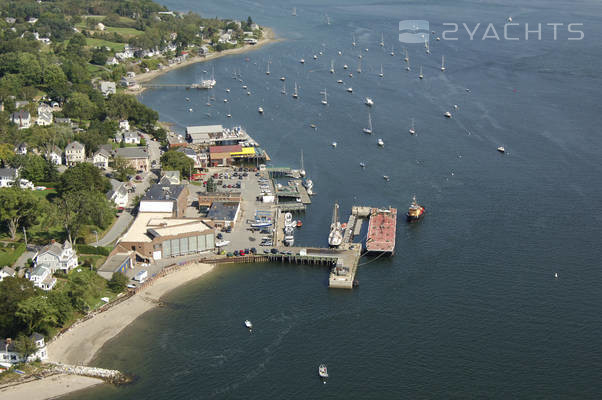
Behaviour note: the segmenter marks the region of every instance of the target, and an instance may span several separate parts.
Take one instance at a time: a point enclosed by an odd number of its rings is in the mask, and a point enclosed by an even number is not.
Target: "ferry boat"
[[[409,222],[412,222],[417,221],[422,218],[425,212],[425,208],[417,203],[416,198],[414,195],[408,211],[406,215]]]
[[[328,372],[327,367],[325,364],[321,364],[318,370],[320,378],[321,378],[325,381],[329,376]]]

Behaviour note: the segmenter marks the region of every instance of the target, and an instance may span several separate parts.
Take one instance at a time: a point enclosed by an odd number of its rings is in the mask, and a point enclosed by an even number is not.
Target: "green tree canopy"
[[[164,170],[173,170],[180,171],[181,176],[190,176],[191,171],[194,167],[194,161],[181,152],[173,150],[169,150],[161,156],[161,165]]]
[[[36,223],[39,215],[39,204],[37,199],[30,190],[24,190],[17,187],[12,187],[0,190],[0,220],[6,227],[10,235],[12,240],[16,240],[16,234],[19,228],[24,226],[26,227]]]
[[[59,195],[62,196],[67,193],[95,192],[106,193],[110,188],[110,182],[101,172],[97,167],[89,163],[80,163],[68,169],[61,175],[58,190]]]

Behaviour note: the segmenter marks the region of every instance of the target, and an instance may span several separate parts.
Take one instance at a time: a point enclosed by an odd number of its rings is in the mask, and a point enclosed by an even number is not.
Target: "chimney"
[[[12,343],[12,339],[10,338],[6,338],[6,340],[5,340],[7,345],[10,345]]]

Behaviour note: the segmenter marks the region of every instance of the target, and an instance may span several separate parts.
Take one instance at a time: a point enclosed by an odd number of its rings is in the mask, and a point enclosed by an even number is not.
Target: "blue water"
[[[94,364],[129,371],[139,377],[135,384],[119,388],[103,387],[72,395],[72,399],[324,398],[341,399],[380,398],[600,398],[602,394],[601,283],[602,194],[600,65],[602,4],[597,1],[486,1],[368,2],[359,0],[322,2],[215,1],[165,0],[168,8],[242,20],[249,14],[260,24],[273,27],[283,40],[247,54],[231,56],[173,71],[155,80],[162,83],[189,83],[214,70],[218,82],[212,107],[206,107],[207,92],[171,88],[147,90],[140,98],[182,133],[186,125],[213,124],[242,125],[268,150],[274,165],[298,167],[300,149],[317,193],[295,241],[303,245],[325,245],[332,204],[337,199],[344,213],[354,204],[406,208],[413,193],[427,209],[427,217],[417,225],[399,224],[396,255],[389,259],[363,259],[358,276],[361,287],[349,293],[327,290],[327,273],[323,268],[289,265],[225,266],[168,296],[169,306],[146,314],[106,347]],[[444,22],[481,26],[474,38],[480,38],[491,21],[503,35],[503,23],[509,15],[517,23],[564,22],[557,39],[544,27],[541,41],[469,40],[465,31],[457,33],[458,41],[431,41],[431,56],[427,56],[423,44],[407,45],[413,71],[407,72],[397,37],[400,19],[426,19],[440,36]],[[362,102],[364,96],[373,97],[373,136],[362,134],[370,111]],[[583,23],[584,40],[568,41],[567,23]],[[326,386],[319,383],[316,368],[322,362],[328,363],[331,378]],[[257,328],[250,336],[240,323],[249,317]],[[239,70],[251,96],[231,76]],[[293,81],[298,82],[300,100],[291,99]],[[417,136],[408,135],[411,118],[415,119]],[[320,104],[322,90],[328,91],[328,107]],[[359,52],[363,53],[361,76],[356,73]],[[447,72],[439,72],[441,55],[445,55]],[[425,80],[418,80],[418,65],[423,65]],[[280,95],[284,74],[288,95]],[[376,147],[376,138],[384,139],[385,148]],[[504,156],[495,151],[501,144],[507,149]],[[386,48],[377,46],[383,31]],[[450,121],[442,116],[449,109],[454,115]],[[350,46],[353,32],[360,47]],[[333,59],[337,74],[327,72]],[[385,78],[377,77],[382,63]],[[264,75],[269,60],[271,76]]]

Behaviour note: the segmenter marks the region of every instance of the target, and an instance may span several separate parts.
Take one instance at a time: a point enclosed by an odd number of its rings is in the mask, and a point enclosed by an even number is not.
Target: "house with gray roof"
[[[111,155],[106,149],[102,148],[101,148],[93,154],[93,165],[94,165],[99,168],[103,169],[107,169],[108,168],[108,164],[111,157]]]
[[[126,183],[113,179],[110,180],[112,188],[107,194],[107,198],[115,204],[118,209],[125,209],[128,203],[129,199],[129,192]]]
[[[49,147],[45,155],[46,159],[51,162],[55,165],[62,165],[63,152],[62,151],[58,146],[54,145],[50,147]]]
[[[140,144],[140,136],[137,132],[127,131],[123,133],[123,141],[127,144]]]
[[[65,158],[67,166],[72,166],[85,161],[85,146],[77,141],[69,143],[65,149]]]
[[[115,82],[107,81],[101,81],[100,84],[100,90],[105,97],[108,97],[108,95],[117,93],[116,92],[116,87]]]
[[[35,266],[46,266],[53,273],[59,270],[66,273],[78,266],[78,258],[76,253],[69,242],[68,240],[62,245],[57,242],[53,241],[38,251],[33,260]]]
[[[166,185],[178,185],[181,183],[180,176],[180,171],[162,171],[162,175],[159,184]]]
[[[146,147],[127,147],[123,148],[118,148],[116,151],[116,156],[121,157],[128,161],[129,165],[137,171],[147,172],[150,168],[149,155]]]
[[[20,110],[11,114],[11,122],[12,122],[17,125],[19,129],[26,129],[30,127],[31,125],[31,116],[29,112],[25,110]]]
[[[56,284],[57,280],[53,277],[50,269],[45,265],[39,265],[32,268],[34,269],[26,274],[26,275],[33,285],[41,289],[46,291],[50,291]]]
[[[9,187],[11,187],[17,179],[18,175],[18,170],[14,168],[0,168],[0,188]]]
[[[16,271],[10,267],[8,266],[6,266],[1,269],[0,270],[0,282],[4,280],[3,279],[8,277],[12,277],[16,276]]]

